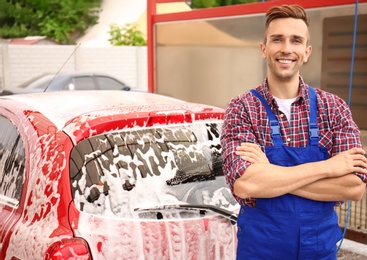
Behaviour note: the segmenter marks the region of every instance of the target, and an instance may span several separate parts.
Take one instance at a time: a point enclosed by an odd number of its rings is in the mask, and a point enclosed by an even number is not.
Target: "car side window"
[[[95,82],[94,84],[93,78],[88,76],[89,77],[75,77],[73,81],[74,81],[74,84],[75,90],[92,90],[96,89]]]
[[[125,84],[117,81],[109,77],[101,76],[96,77],[96,78],[98,85],[101,90],[123,90],[126,86]]]
[[[11,121],[4,117],[0,116],[0,188],[0,200],[13,206],[18,206],[21,196],[23,186],[25,161],[23,142],[19,133],[15,125]]]
[[[75,85],[72,79],[70,80],[69,80],[62,86],[61,90],[63,91],[67,90],[65,91],[71,91],[75,90]]]

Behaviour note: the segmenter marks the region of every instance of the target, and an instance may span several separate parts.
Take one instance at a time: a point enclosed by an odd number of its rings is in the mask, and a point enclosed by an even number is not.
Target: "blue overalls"
[[[325,260],[336,259],[336,244],[342,237],[342,232],[338,224],[338,217],[334,210],[335,202],[327,202],[315,201],[289,194],[267,199],[257,199],[255,208],[242,205],[240,211],[237,222],[238,228],[238,238],[237,259],[245,260],[249,259],[286,260],[300,259]],[[297,148],[283,145],[279,124],[270,107],[260,93],[255,90],[250,91],[261,100],[266,109],[270,123],[274,146],[265,146],[265,153],[270,163],[283,166],[293,166],[309,162],[314,162],[327,159],[327,148],[318,146],[317,103],[315,90],[309,86],[310,100],[310,114],[308,147]]]

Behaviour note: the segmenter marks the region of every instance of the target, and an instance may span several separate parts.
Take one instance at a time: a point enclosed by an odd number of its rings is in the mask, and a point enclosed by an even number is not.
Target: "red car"
[[[73,91],[0,96],[0,259],[200,259],[234,259],[236,248],[236,224],[238,206],[227,187],[222,171],[219,140],[224,110],[211,106],[191,103],[155,94],[136,92],[110,91]]]

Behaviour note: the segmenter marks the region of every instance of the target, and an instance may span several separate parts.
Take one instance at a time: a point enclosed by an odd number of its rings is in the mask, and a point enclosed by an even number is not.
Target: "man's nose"
[[[281,52],[282,51],[284,53],[290,53],[291,51],[291,44],[289,40],[287,40],[283,41]]]

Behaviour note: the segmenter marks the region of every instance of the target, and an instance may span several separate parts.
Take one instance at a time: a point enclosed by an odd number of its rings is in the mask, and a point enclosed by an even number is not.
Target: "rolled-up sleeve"
[[[329,107],[333,110],[328,112],[332,116],[332,125],[336,126],[333,130],[334,134],[334,143],[331,156],[334,156],[339,153],[356,147],[363,148],[361,140],[361,134],[357,124],[353,121],[352,114],[348,106],[345,101],[338,97],[335,97],[335,103],[339,105],[331,106]],[[367,183],[367,176],[362,173],[355,172],[354,174],[360,178],[361,178],[363,182]]]
[[[253,143],[255,139],[250,127],[248,115],[245,104],[242,102],[240,96],[230,102],[225,112],[223,128],[222,129],[221,140],[223,163],[223,171],[225,175],[227,183],[233,194],[233,187],[235,180],[239,178],[243,174],[250,163],[242,160],[236,153],[236,147],[245,142],[251,142]],[[239,198],[234,195],[238,201]]]

